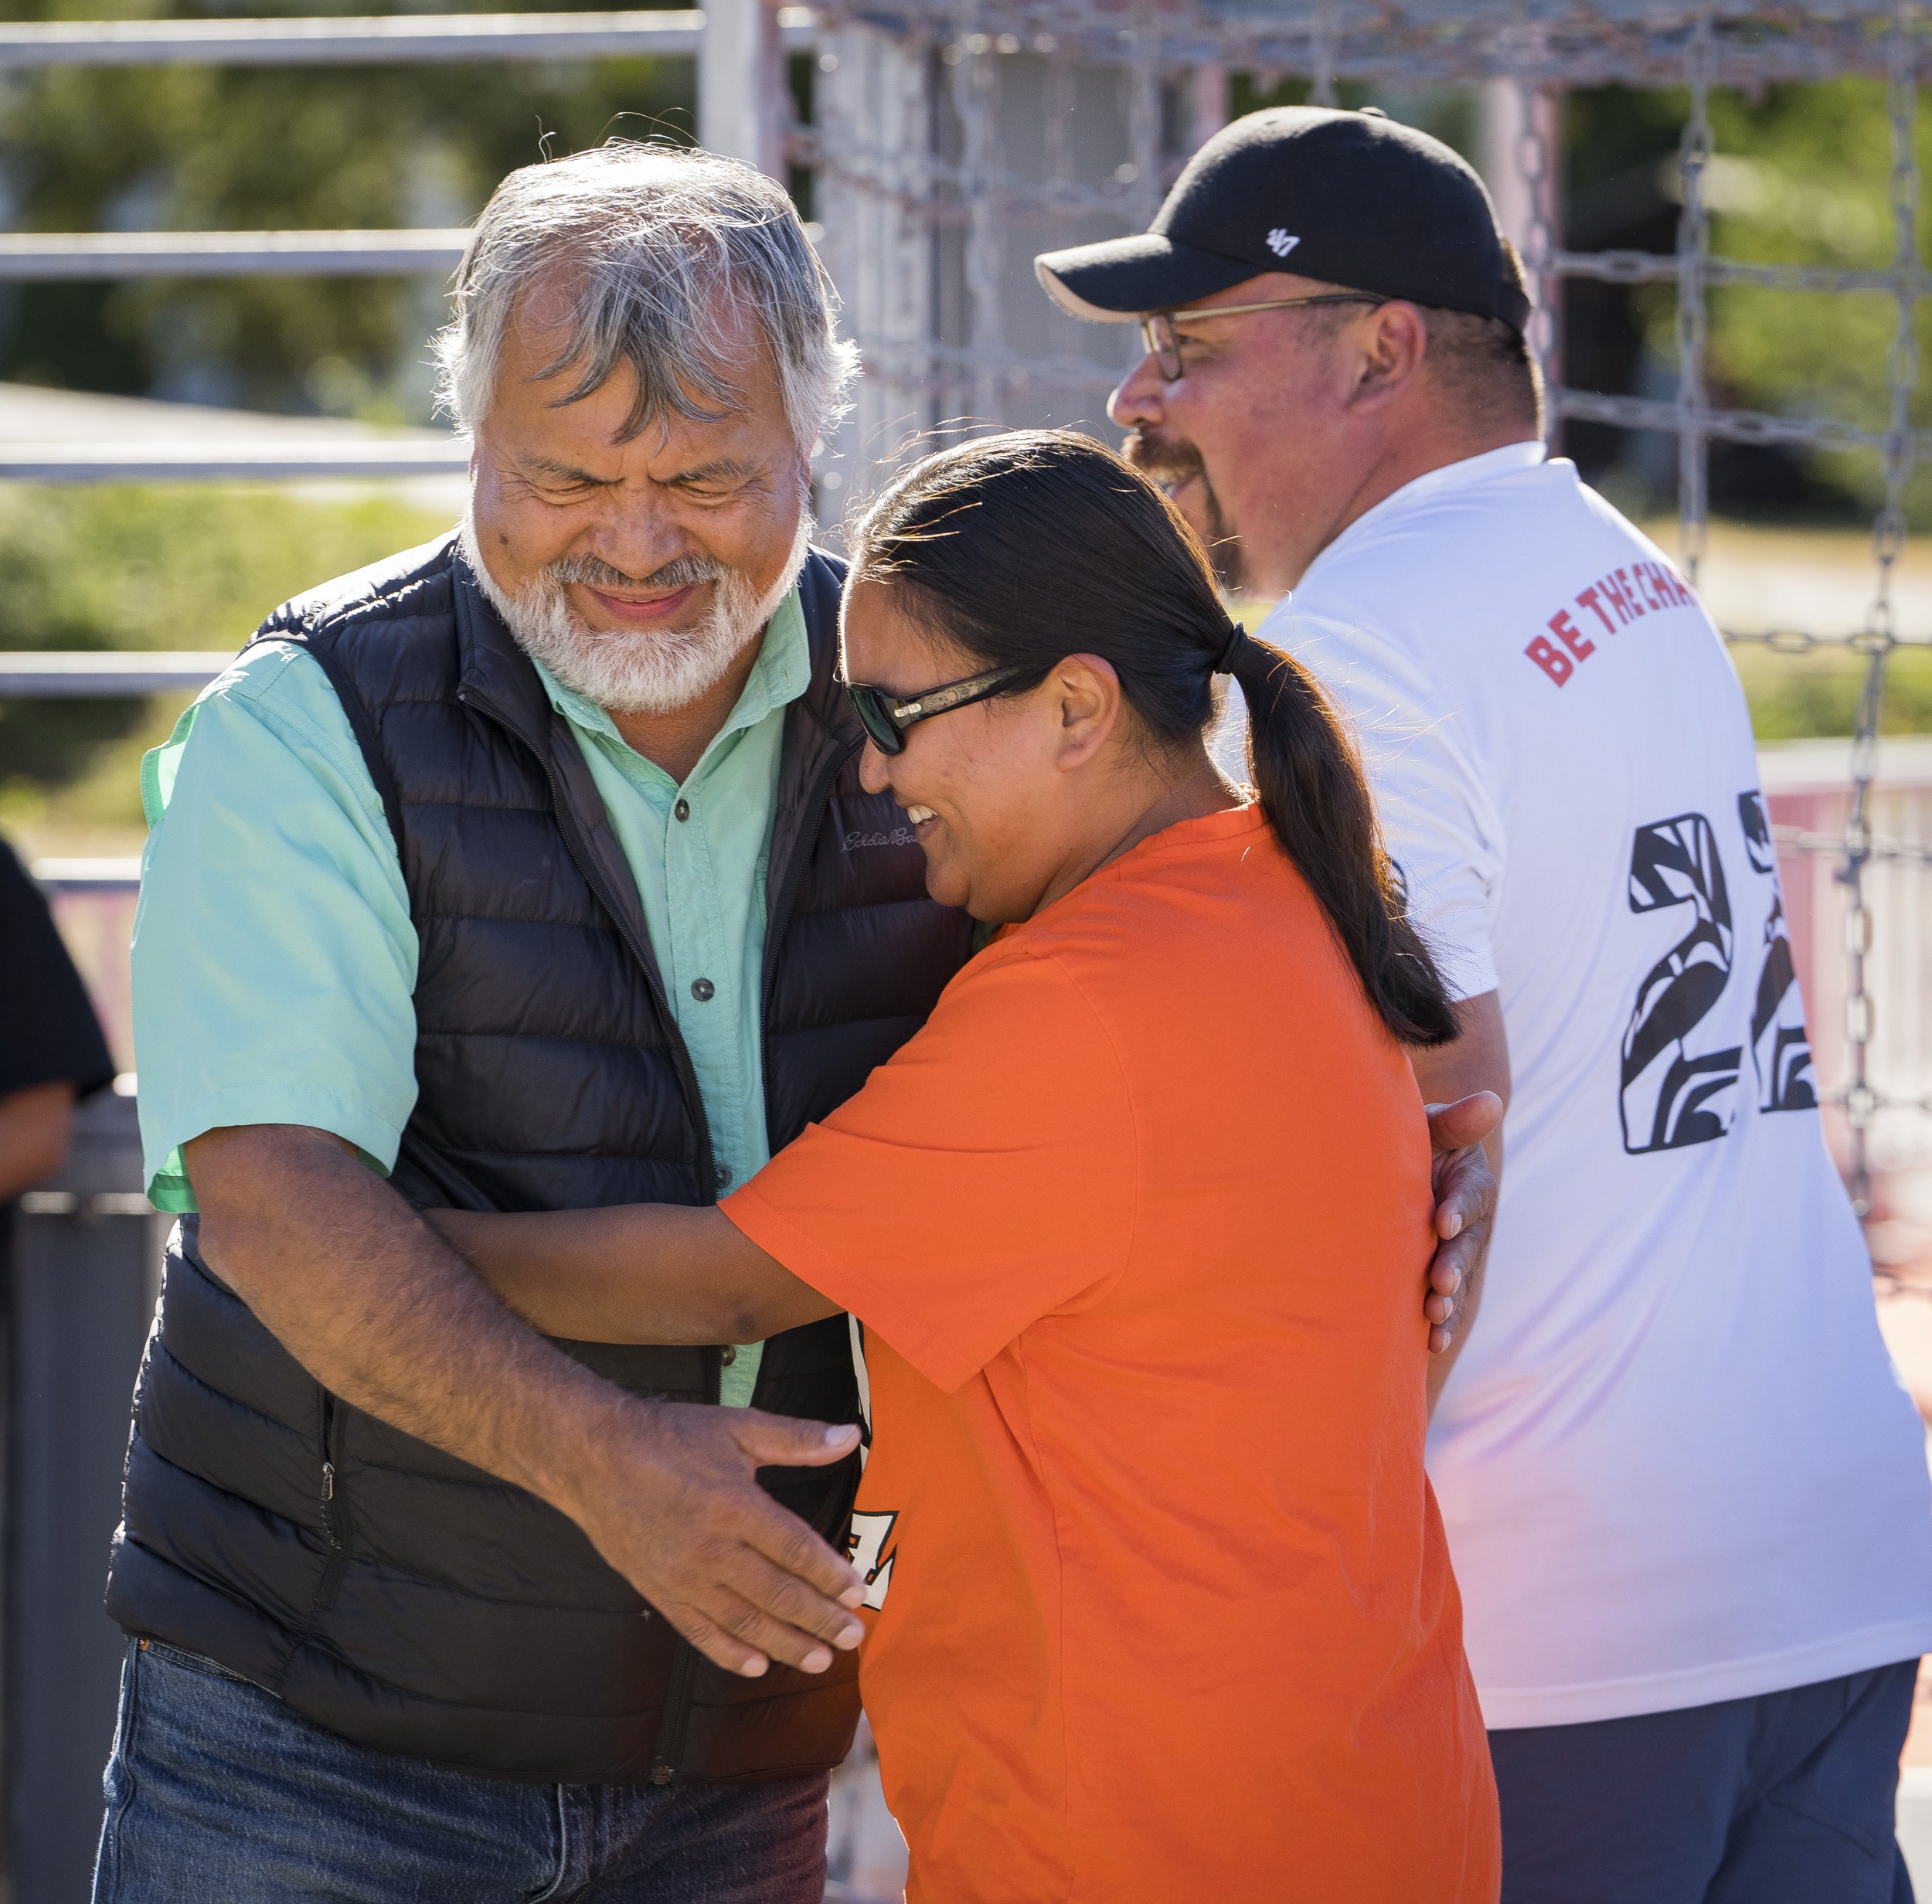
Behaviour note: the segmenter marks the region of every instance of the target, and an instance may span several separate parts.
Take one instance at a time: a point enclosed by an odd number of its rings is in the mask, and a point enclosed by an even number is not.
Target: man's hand
[[[1495,1093],[1485,1090],[1448,1104],[1426,1106],[1434,1151],[1432,1184],[1437,1200],[1434,1222],[1440,1241],[1431,1262],[1423,1311],[1430,1323],[1429,1349],[1437,1355],[1451,1348],[1461,1315],[1472,1306],[1493,1222],[1498,1187],[1482,1143],[1496,1128],[1504,1112],[1503,1100]]]
[[[856,1648],[865,1630],[853,1612],[865,1590],[858,1574],[812,1532],[756,1484],[758,1467],[821,1465],[843,1458],[858,1446],[859,1430],[781,1417],[751,1409],[638,1402],[589,1450],[566,1511],[582,1525],[605,1559],[705,1655],[724,1668],[750,1678],[765,1673],[773,1658],[808,1672],[821,1672],[832,1663],[832,1647]]]
[[[774,1657],[808,1671],[825,1670],[834,1646],[856,1644],[859,1576],[808,1527],[756,1487],[756,1467],[826,1464],[852,1452],[859,1431],[756,1413],[642,1402],[593,1373],[507,1309],[457,1254],[338,1137],[304,1127],[263,1126],[214,1130],[185,1146],[186,1167],[200,1207],[202,1257],[318,1382],[358,1409],[527,1490],[577,1521],[607,1559],[703,1652],[730,1669],[756,1676]]]

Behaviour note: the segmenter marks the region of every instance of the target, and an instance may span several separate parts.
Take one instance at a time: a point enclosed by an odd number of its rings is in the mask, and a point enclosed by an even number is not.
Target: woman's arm
[[[702,1345],[748,1342],[838,1313],[838,1308],[750,1241],[715,1208],[634,1205],[572,1212],[498,1215],[431,1209],[422,1213],[510,1307],[546,1334],[582,1341]]]

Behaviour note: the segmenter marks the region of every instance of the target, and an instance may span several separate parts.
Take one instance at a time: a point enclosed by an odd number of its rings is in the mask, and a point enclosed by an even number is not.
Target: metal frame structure
[[[1785,851],[1831,855],[1847,893],[1847,1075],[1835,1093],[1852,1130],[1853,1196],[1869,1209],[1867,1133],[1881,1111],[1932,1106],[1880,1094],[1870,1077],[1866,874],[1876,861],[1927,865],[1932,848],[1875,837],[1869,817],[1886,659],[1902,643],[1892,600],[1909,478],[1932,437],[1910,420],[1919,372],[1913,321],[1932,280],[1917,252],[1916,133],[1919,75],[1932,39],[1919,0],[1396,0],[1372,9],[1302,0],[821,0],[813,12],[757,0],[716,0],[702,13],[440,15],[349,19],[53,22],[0,26],[0,69],[205,60],[260,65],[696,53],[704,140],[777,174],[790,162],[815,173],[828,263],[867,362],[857,415],[818,464],[823,494],[916,432],[961,417],[979,425],[1092,415],[1121,366],[1117,335],[1064,328],[1031,284],[1032,252],[1145,224],[1185,153],[1222,121],[1231,73],[1307,79],[1312,98],[1332,101],[1338,82],[1479,86],[1514,106],[1510,138],[1526,217],[1516,234],[1536,292],[1536,345],[1553,416],[1673,434],[1678,440],[1682,559],[1694,580],[1706,546],[1710,443],[1781,444],[1877,455],[1886,471],[1868,614],[1844,644],[1866,661],[1844,832],[1784,840]],[[1713,88],[1820,80],[1852,73],[1885,81],[1892,141],[1893,260],[1882,270],[1751,264],[1712,255],[1703,181],[1713,152],[1709,105]],[[1883,297],[1894,309],[1884,428],[1715,405],[1707,391],[1708,293],[1726,284]],[[1679,153],[1682,208],[1675,254],[1571,252],[1559,242],[1551,104],[1566,88],[1612,83],[1684,89],[1689,103]],[[441,270],[460,255],[461,232],[0,236],[0,277]],[[1577,277],[1675,286],[1681,377],[1674,402],[1565,388],[1554,318],[1556,286]],[[0,477],[43,480],[440,474],[462,466],[455,439],[340,450],[0,454]],[[170,657],[90,674],[68,658],[12,658],[4,669],[7,692],[134,692],[137,678],[184,686],[213,658]],[[783,56],[806,49],[819,55],[816,123],[792,121]],[[1794,652],[1832,644],[1811,631],[1782,628],[1733,638]]]
[[[282,67],[301,65],[393,64],[645,56],[698,58],[700,128],[707,144],[775,172],[782,167],[783,55],[815,47],[818,32],[809,10],[751,0],[715,0],[709,9],[539,14],[503,13],[214,19],[61,21],[0,23],[0,74],[58,68],[200,63]],[[466,230],[0,234],[0,282],[264,274],[371,276],[447,274],[461,261]],[[447,447],[418,441],[345,450],[142,448],[122,454],[37,448],[26,454],[0,444],[0,479],[46,481],[393,477],[461,473],[468,451],[453,437]]]

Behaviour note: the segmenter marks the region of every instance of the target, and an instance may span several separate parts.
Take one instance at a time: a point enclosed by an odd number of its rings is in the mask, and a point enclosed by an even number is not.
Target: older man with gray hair
[[[284,606],[145,767],[151,835],[134,958],[141,1107],[151,1195],[181,1217],[138,1390],[107,1606],[131,1637],[96,1886],[101,1900],[644,1899],[816,1904],[824,1892],[825,1776],[852,1742],[860,1582],[842,1557],[859,1432],[845,1321],[706,1350],[546,1341],[498,1304],[417,1212],[709,1202],[846,1096],[915,1029],[970,950],[970,922],[926,899],[922,852],[889,799],[860,789],[858,728],[835,679],[838,565],[808,550],[808,457],[854,371],[817,263],[782,190],[743,166],[705,155],[620,144],[512,174],[477,225],[441,348],[448,401],[474,440],[472,502],[460,532]]]

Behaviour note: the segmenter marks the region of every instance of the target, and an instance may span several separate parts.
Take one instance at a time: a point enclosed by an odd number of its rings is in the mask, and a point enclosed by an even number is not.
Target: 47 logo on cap
[[[1269,248],[1278,257],[1285,257],[1301,243],[1298,236],[1291,234],[1284,228],[1277,226],[1267,233],[1266,242]]]

